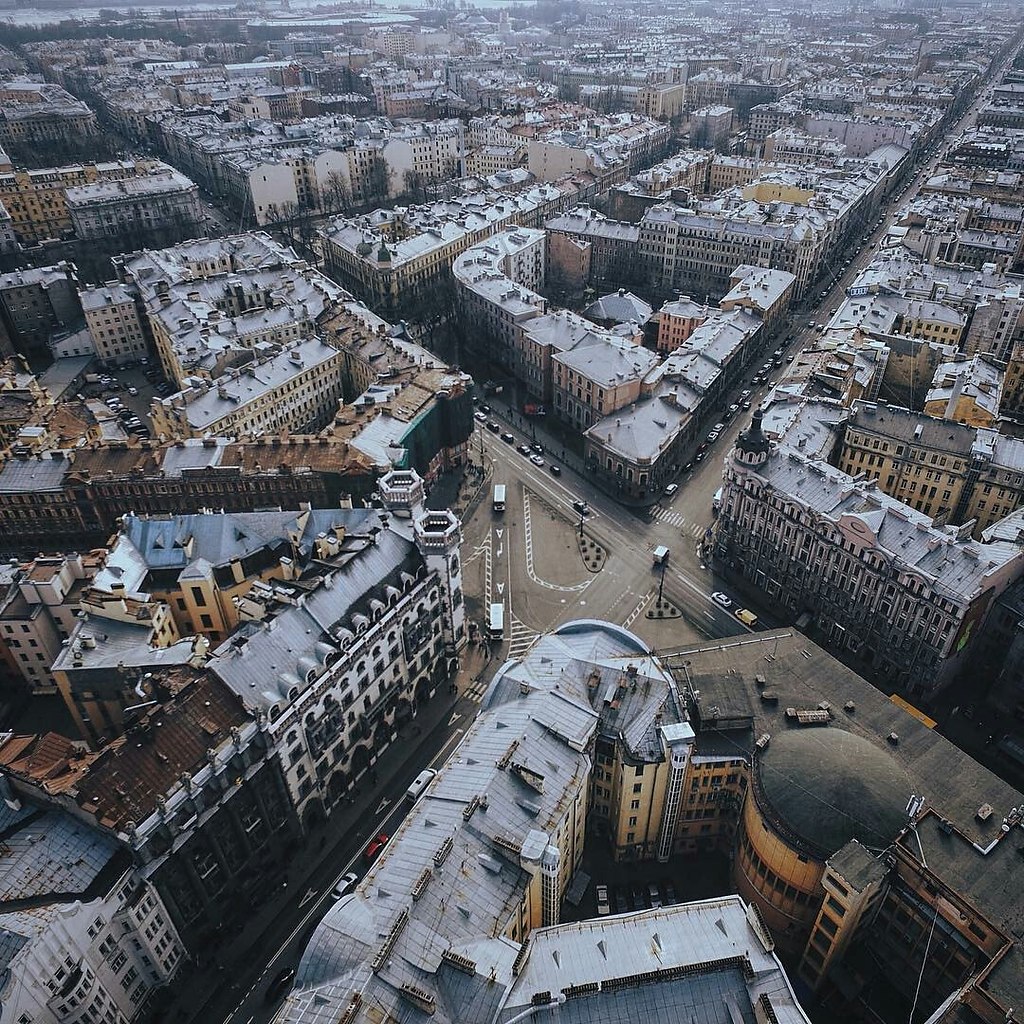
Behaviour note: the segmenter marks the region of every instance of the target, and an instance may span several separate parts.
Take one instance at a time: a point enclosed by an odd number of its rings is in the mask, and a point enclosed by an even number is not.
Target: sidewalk
[[[331,880],[353,853],[353,838],[359,846],[368,836],[383,789],[411,760],[425,765],[448,737],[447,724],[458,699],[488,670],[490,652],[470,642],[459,656],[460,666],[452,682],[454,691],[441,686],[431,701],[421,707],[415,721],[406,723],[392,743],[379,754],[372,769],[361,777],[350,803],[339,803],[327,822],[311,832],[277,880],[268,880],[268,887],[277,887],[278,895],[250,914],[243,926],[229,933],[203,967],[181,972],[173,984],[165,1021],[201,1023],[223,1020],[229,1008],[211,1006],[230,991],[233,1005],[237,1005],[252,982],[253,968],[261,972],[288,933],[275,939],[267,934],[287,916],[286,912],[309,888],[322,891],[315,878],[330,863]],[[473,719],[470,714],[463,719],[463,727]],[[375,785],[369,782],[371,771],[377,778]],[[227,988],[228,979],[242,979]],[[304,915],[301,909],[292,926]]]

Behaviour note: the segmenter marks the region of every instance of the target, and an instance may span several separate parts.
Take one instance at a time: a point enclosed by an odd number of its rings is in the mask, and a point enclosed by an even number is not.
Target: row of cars
[[[635,885],[631,887],[600,884],[595,887],[597,916],[607,916],[613,912],[617,914],[676,905],[679,901],[672,882],[667,880],[660,883],[652,882],[645,887]]]
[[[543,445],[536,441],[529,443],[524,442],[516,444],[516,436],[509,431],[502,431],[500,424],[488,418],[490,407],[486,405],[480,405],[474,415],[477,420],[489,431],[499,436],[508,445],[513,446],[536,466],[543,467],[546,463],[543,456],[544,450]],[[549,469],[553,476],[560,476],[562,471],[560,466],[551,462]]]
[[[744,608],[740,607],[734,600],[724,593],[719,591],[715,591],[711,595],[712,600],[721,607],[727,611],[731,611],[736,618],[745,625],[752,629],[755,627],[758,621],[756,614]]]

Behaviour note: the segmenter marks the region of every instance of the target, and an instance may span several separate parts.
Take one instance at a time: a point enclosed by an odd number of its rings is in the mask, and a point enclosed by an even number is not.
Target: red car
[[[367,864],[371,864],[378,858],[384,847],[389,841],[390,837],[384,833],[379,833],[368,845],[364,851],[364,859]]]

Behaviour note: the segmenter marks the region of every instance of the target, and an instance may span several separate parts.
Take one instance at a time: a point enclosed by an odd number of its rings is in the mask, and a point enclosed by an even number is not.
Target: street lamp
[[[667,566],[667,561],[663,560],[660,566],[660,578],[658,596],[658,606],[661,607],[663,600],[663,591],[665,574]]]
[[[579,536],[582,541],[584,534],[584,514],[581,510],[579,513],[580,518],[579,521]]]

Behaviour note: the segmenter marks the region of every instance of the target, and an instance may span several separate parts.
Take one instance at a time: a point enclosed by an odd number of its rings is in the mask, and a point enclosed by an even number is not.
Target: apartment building
[[[279,348],[262,346],[255,352],[252,361],[236,368],[228,369],[214,380],[196,383],[169,397],[154,399],[150,416],[155,434],[168,440],[214,436],[258,436],[291,433],[316,433],[333,418],[344,391],[344,355],[337,349],[318,338],[299,339]]]
[[[665,833],[668,852],[678,819],[698,833],[704,805],[691,820],[680,783],[693,763],[693,736],[673,679],[634,636],[610,623],[574,622],[539,640],[526,658],[505,664],[492,682],[480,716],[469,728],[458,757],[445,764],[356,889],[330,909],[300,961],[296,984],[277,1019],[302,1024],[328,1009],[332,1015],[369,1005],[395,1014],[410,1006],[441,1021],[471,1022],[531,1014],[531,1007],[555,1005],[551,993],[579,985],[571,1007],[587,1020],[615,1013],[623,986],[655,1012],[673,1019],[694,1003],[686,978],[707,977],[726,985],[722,955],[751,957],[759,979],[780,982],[753,999],[737,971],[727,1000],[737,1008],[758,1005],[795,1022],[806,1020],[767,947],[739,900],[729,899],[572,924],[560,924],[562,901],[581,863],[588,826],[600,826],[618,848],[605,787],[623,809],[622,846],[632,855]],[[441,953],[431,965],[412,966],[422,926],[439,936]],[[681,937],[716,914],[720,923],[693,946]],[[657,929],[658,941],[650,946],[618,932],[622,927]],[[652,830],[643,811],[655,791],[659,801]],[[383,945],[364,941],[369,928],[384,937]],[[615,717],[634,725],[627,740]],[[384,956],[391,968],[370,970]],[[353,972],[354,957],[368,969]],[[468,912],[443,912],[452,905]]]
[[[38,802],[12,791],[21,776],[32,776],[41,760],[50,768],[62,758],[73,761],[81,755],[62,737],[52,734],[44,738],[6,735],[0,744],[0,767],[9,808],[7,815],[8,868],[0,922],[10,947],[7,969],[16,983],[4,985],[3,1009],[12,1021],[102,1020],[133,1021],[146,1019],[153,994],[173,980],[184,961],[185,947],[157,890],[124,855],[122,843],[45,800]]]
[[[925,396],[924,412],[928,415],[977,427],[997,427],[1004,371],[984,356],[976,356],[970,359],[940,364]]]
[[[382,323],[352,299],[351,295],[261,231],[207,240],[195,240],[158,250],[144,250],[113,258],[119,280],[134,291],[144,312],[147,330],[168,379],[185,388],[187,378],[215,379],[231,366],[248,361],[264,345],[283,347],[318,336],[317,319],[342,305],[363,311],[369,323]]]
[[[705,322],[713,311],[708,305],[697,302],[685,295],[680,295],[676,301],[666,301],[656,315],[658,325],[657,336],[657,351],[670,354],[684,344],[697,328]]]
[[[552,213],[570,201],[575,187],[568,183],[560,185],[540,185],[512,194],[486,190],[422,207],[376,211],[360,218],[339,218],[321,232],[326,270],[381,313],[413,309],[419,304],[437,302],[450,278],[451,266],[468,248],[510,227],[538,227]]]
[[[337,507],[344,496],[363,497],[373,491],[374,462],[344,440],[305,435],[286,438],[181,440],[170,444],[111,442],[97,442],[67,451],[16,452],[0,469],[0,519],[8,550],[31,556],[40,550],[69,550],[106,543],[127,509],[145,513],[195,512],[210,507],[240,511],[269,506],[296,510],[304,501],[322,507]]]
[[[29,562],[12,568],[4,582],[4,593],[0,603],[0,652],[13,676],[30,693],[57,693],[57,684],[50,668],[75,628],[83,590],[87,588],[102,565],[103,554],[100,550],[83,554],[38,556]]]
[[[299,826],[284,786],[278,752],[268,745],[265,731],[243,708],[239,698],[207,673],[154,667],[144,683],[147,696],[156,702],[137,712],[126,733],[93,753],[52,733],[37,737],[15,737],[0,749],[0,773],[18,798],[51,808],[46,815],[71,817],[95,848],[113,848],[121,865],[128,863],[135,885],[123,888],[127,905],[109,922],[87,912],[92,905],[84,900],[80,913],[109,964],[124,977],[132,962],[143,962],[139,975],[152,987],[154,975],[171,977],[187,952],[200,956],[225,928],[243,927],[271,884],[276,884],[299,836]],[[126,961],[111,945],[111,939],[131,947]],[[124,995],[130,1002],[135,994],[129,982]],[[47,985],[48,973],[38,984]]]
[[[554,235],[560,235],[590,245],[590,282],[610,281],[616,284],[631,280],[638,272],[638,245],[640,237],[640,230],[637,225],[609,219],[589,206],[579,206],[565,213],[547,219],[544,223],[545,230]]]
[[[197,185],[178,171],[168,169],[134,177],[74,186],[65,189],[65,204],[75,236],[83,240],[98,240],[111,237],[164,238],[175,240],[198,237],[205,234],[205,217]]]
[[[588,475],[608,492],[630,500],[643,500],[661,491],[695,455],[699,433],[710,412],[739,381],[742,369],[763,342],[763,322],[744,308],[730,311],[714,311],[683,343],[645,375],[640,391],[640,400],[593,424],[584,434],[584,454]]]
[[[588,172],[595,174],[606,187],[621,182],[663,156],[671,136],[669,125],[632,114],[625,113],[581,120],[577,125],[550,128],[529,139],[527,143],[527,168],[541,181],[554,181],[571,173]]]
[[[63,260],[57,265],[13,271],[0,276],[0,340],[4,340],[7,352],[15,351],[26,355],[46,351],[53,336],[61,329],[77,326],[83,316],[78,294],[77,267]]]
[[[8,78],[0,82],[0,144],[7,149],[53,143],[62,143],[74,146],[98,132],[96,115],[86,103],[76,99],[58,85],[26,78]]]
[[[156,171],[171,171],[169,167],[156,161],[144,160],[128,160],[36,169],[0,170],[0,200],[11,215],[13,229],[18,243],[24,246],[33,245],[45,239],[62,239],[72,232],[73,224],[65,202],[67,189],[95,183],[121,180]]]
[[[970,526],[938,527],[932,518],[889,496],[872,481],[859,480],[785,444],[775,446],[763,435],[759,410],[726,462],[721,511],[716,524],[715,549],[724,564],[857,663],[866,674],[913,696],[930,698],[962,672],[993,600],[1024,571],[1024,556],[1017,546],[1000,541],[982,545],[970,538]]]
[[[461,526],[451,511],[423,511],[423,480],[412,470],[394,470],[378,482],[387,512],[369,509],[334,510],[334,527],[324,530],[294,578],[306,581],[306,596],[299,604],[290,599],[287,583],[252,588],[239,602],[239,614],[251,624],[213,650],[206,666],[257,715],[269,722],[268,735],[280,751],[286,784],[301,821],[322,820],[395,737],[398,723],[414,719],[418,709],[449,677],[467,637],[460,562]]]
[[[145,356],[149,350],[146,332],[142,321],[134,292],[125,285],[114,281],[99,287],[90,285],[78,293],[87,328],[98,360],[104,365],[113,366]]]
[[[465,172],[466,139],[462,121],[451,119],[401,126],[391,131],[382,149],[381,155],[387,166],[389,195],[398,196],[428,184],[460,178]]]
[[[472,339],[501,364],[506,366],[528,384],[534,394],[543,396],[548,366],[543,362],[546,352],[527,350],[523,328],[525,324],[547,312],[547,301],[535,289],[543,286],[546,273],[545,232],[531,229],[512,229],[495,235],[462,253],[452,264],[451,272],[457,287],[456,302]]]
[[[992,429],[980,429],[890,405],[855,402],[846,421],[837,458],[837,467],[853,476],[864,474],[889,495],[938,520],[960,525],[974,522],[973,535],[980,538],[983,532],[1024,504],[1024,444],[1018,439],[1002,435]]]

